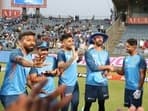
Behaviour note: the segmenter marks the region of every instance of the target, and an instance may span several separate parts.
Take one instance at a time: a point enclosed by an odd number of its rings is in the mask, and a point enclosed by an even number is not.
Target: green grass
[[[0,87],[1,85],[1,84],[3,80],[3,72],[0,72]],[[3,108],[0,102],[0,111],[2,111]]]
[[[123,107],[123,103],[124,87],[124,81],[118,81],[110,80],[109,83],[109,92],[110,96],[108,100],[106,102],[106,111],[116,111],[117,107],[118,108],[126,109]],[[82,111],[80,110],[84,104],[84,87],[85,79],[83,78],[79,78],[80,94],[80,98],[79,111]],[[145,88],[144,93],[143,102],[143,106],[145,109],[145,111],[148,111],[148,107],[147,105],[148,101],[147,97],[148,99],[148,91],[147,87],[148,83],[145,83],[144,88]],[[97,102],[93,104],[91,110],[92,111],[96,111],[98,107]]]
[[[117,108],[121,108],[126,109],[123,107],[123,103],[124,87],[124,81],[116,81],[110,80],[109,83],[109,91],[110,97],[106,102],[106,111],[116,111]],[[85,88],[84,90],[85,86],[85,78],[79,78],[78,81],[79,81],[80,95],[79,111],[81,111],[81,110],[84,105],[84,94]],[[144,86],[144,90],[145,88],[144,93],[143,102],[143,106],[145,110],[146,111],[148,111],[148,104],[147,106],[148,100],[148,83],[145,83]],[[94,102],[91,108],[91,111],[96,111],[98,107],[97,105],[97,101],[95,104]],[[3,75],[4,72],[0,72],[0,84],[2,83]],[[2,109],[3,109],[1,105],[0,106],[0,111],[2,111]],[[81,70],[81,69],[82,68],[78,69]],[[57,77],[56,80],[57,82]],[[83,70],[84,72],[84,69]]]

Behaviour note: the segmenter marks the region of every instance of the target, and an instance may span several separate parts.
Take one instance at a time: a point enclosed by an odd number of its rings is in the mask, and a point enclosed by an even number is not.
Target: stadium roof
[[[148,6],[146,5],[148,4],[148,0],[112,0],[114,4],[118,11],[122,10],[127,9],[128,5],[132,2],[134,1],[139,4],[144,5]]]
[[[126,9],[128,5],[128,0],[112,0],[114,4],[118,11]]]

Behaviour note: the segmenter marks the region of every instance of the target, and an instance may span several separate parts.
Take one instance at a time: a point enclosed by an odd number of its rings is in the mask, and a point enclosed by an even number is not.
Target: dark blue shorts
[[[125,89],[124,96],[124,106],[126,107],[130,107],[131,105],[135,105],[133,106],[138,107],[142,105],[142,102],[143,90],[141,96],[139,99],[134,99],[133,94],[135,91],[136,90]]]
[[[104,100],[109,98],[108,87],[109,86],[100,86],[86,85],[85,92],[85,101],[95,102],[97,98],[99,100]]]
[[[19,98],[19,95],[0,95],[1,102],[4,108],[8,107],[10,105],[14,102]]]
[[[64,93],[66,97],[67,96],[72,95],[74,90],[75,86],[66,86],[66,89]]]

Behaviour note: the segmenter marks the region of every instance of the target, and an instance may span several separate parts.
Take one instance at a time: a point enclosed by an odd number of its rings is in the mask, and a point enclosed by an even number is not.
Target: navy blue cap
[[[103,33],[97,32],[93,34],[89,37],[89,42],[90,44],[94,44],[93,39],[97,36],[102,36],[103,38],[103,43],[106,42],[107,38],[108,40],[108,35],[107,35]]]
[[[49,46],[48,42],[44,41],[37,44],[37,46],[38,48],[47,49],[49,48]]]

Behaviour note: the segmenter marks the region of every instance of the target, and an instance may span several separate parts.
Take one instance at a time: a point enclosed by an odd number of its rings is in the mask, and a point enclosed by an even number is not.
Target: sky
[[[111,14],[111,12],[110,11],[113,6],[112,1],[113,0],[47,0],[47,8],[41,8],[41,13],[46,16],[48,17],[49,16],[59,16],[57,15],[66,16],[70,16],[68,15],[72,16],[79,15],[81,20],[82,17],[83,18],[92,18],[93,14],[95,17],[96,18],[109,18]],[[4,0],[4,7],[7,8],[12,8],[10,2],[12,0]],[[28,13],[30,12],[34,12],[35,14],[35,9],[27,9]],[[17,0],[20,1],[22,0]]]
[[[97,19],[98,17],[105,18],[110,17],[111,12],[110,11],[111,8],[113,7],[112,0],[46,0],[49,2],[47,2],[48,4],[46,9],[41,9],[41,13],[44,13],[46,15],[51,15],[55,16],[60,15],[66,16],[69,15],[73,16],[78,15],[81,17],[79,18],[86,18],[86,17],[88,18],[93,16],[94,15]]]

